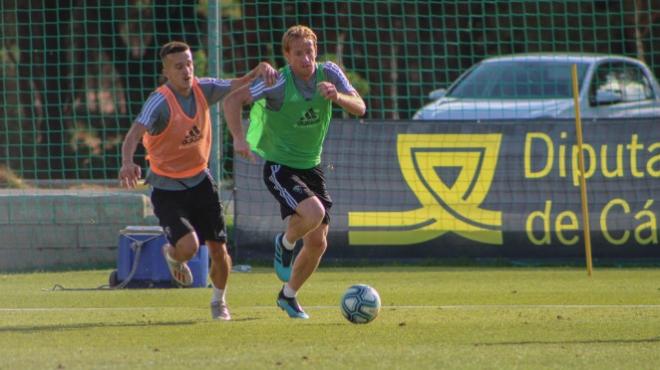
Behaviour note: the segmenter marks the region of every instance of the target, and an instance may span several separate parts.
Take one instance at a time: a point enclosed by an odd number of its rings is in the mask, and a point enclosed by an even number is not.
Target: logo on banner
[[[348,212],[349,245],[403,245],[426,242],[447,233],[453,233],[477,242],[502,245],[502,212],[482,208],[482,204],[487,196],[494,177],[502,134],[400,134],[397,138],[397,152],[400,168],[405,181],[420,203],[419,208],[406,210],[363,212]]]

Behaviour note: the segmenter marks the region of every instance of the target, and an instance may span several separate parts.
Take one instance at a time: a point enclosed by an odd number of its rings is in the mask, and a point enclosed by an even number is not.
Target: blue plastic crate
[[[170,274],[162,252],[162,246],[168,242],[161,226],[129,226],[120,231],[117,265],[117,282],[121,283],[129,276],[137,255],[138,247],[140,248],[138,263],[129,285],[140,286],[165,286],[169,285],[174,286],[173,280]],[[208,249],[206,245],[200,245],[198,252],[188,263],[193,276],[193,282],[192,287],[206,287],[208,274],[209,262]]]

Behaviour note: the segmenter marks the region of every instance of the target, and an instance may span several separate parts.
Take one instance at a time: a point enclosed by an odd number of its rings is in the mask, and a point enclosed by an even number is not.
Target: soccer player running
[[[296,294],[318,266],[327,246],[327,237],[329,226],[329,209],[333,203],[327,191],[324,175],[320,166],[322,147],[332,115],[332,102],[351,114],[358,116],[364,115],[366,109],[364,101],[350,83],[341,69],[333,62],[317,63],[317,35],[307,26],[296,25],[286,31],[282,40],[282,51],[287,62],[275,84],[269,87],[259,79],[234,91],[224,100],[223,107],[228,126],[232,133],[235,152],[247,158],[255,160],[249,146],[264,159],[263,179],[268,189],[280,204],[281,215],[283,219],[289,218],[286,231],[275,236],[275,258],[274,265],[277,277],[285,283],[277,298],[277,305],[292,318],[308,319],[307,315],[297,302]],[[247,140],[241,125],[241,106],[253,103]],[[301,238],[303,242],[301,247],[296,245]]]
[[[124,140],[122,147],[122,164],[119,174],[121,185],[131,188],[135,187],[141,176],[141,168],[133,161],[134,153],[141,139],[146,150],[150,168],[145,180],[152,187],[151,198],[155,213],[170,243],[163,246],[163,253],[173,279],[182,286],[190,286],[193,282],[192,273],[186,262],[197,253],[201,238],[209,248],[212,262],[210,272],[213,289],[211,312],[213,319],[230,320],[231,316],[225,301],[225,291],[231,266],[231,258],[227,251],[225,225],[217,185],[207,169],[212,139],[209,105],[217,103],[232,90],[248,83],[257,76],[268,84],[273,84],[277,77],[277,71],[264,61],[242,78],[227,80],[212,78],[197,79],[194,74],[193,60],[190,48],[186,43],[175,41],[165,44],[161,49],[162,73],[167,79],[166,83],[156,89],[147,99]]]

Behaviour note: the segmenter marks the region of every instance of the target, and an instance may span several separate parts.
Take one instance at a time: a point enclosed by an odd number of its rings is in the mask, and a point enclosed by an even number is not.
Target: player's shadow
[[[119,328],[126,327],[158,327],[195,325],[196,324],[208,321],[209,320],[187,320],[185,321],[178,321],[156,322],[147,321],[131,323],[84,323],[61,325],[41,325],[19,326],[8,326],[0,327],[0,333],[5,332],[19,332],[23,333],[44,332],[52,331],[53,332],[71,330],[94,328],[98,328],[115,327]]]
[[[245,322],[252,321],[261,320],[264,318],[258,317],[252,317],[236,318],[232,317],[232,319],[228,322]],[[213,320],[216,321],[218,320]]]
[[[660,343],[660,337],[651,337],[653,338],[629,339],[605,339],[583,340],[555,341],[521,341],[499,342],[474,343],[475,346],[500,346],[517,345],[515,346],[524,345],[546,345],[579,344],[619,344],[642,343]]]
[[[82,329],[115,327],[119,328],[140,327],[158,327],[179,326],[194,325],[200,323],[207,323],[211,320],[205,319],[201,320],[169,321],[165,322],[150,322],[150,321],[131,323],[85,323],[62,325],[11,326],[0,327],[0,333],[7,332],[27,333],[46,332],[52,331],[50,332]],[[260,318],[254,317],[248,317],[244,318],[234,319],[230,322],[245,322],[249,321],[260,320]]]

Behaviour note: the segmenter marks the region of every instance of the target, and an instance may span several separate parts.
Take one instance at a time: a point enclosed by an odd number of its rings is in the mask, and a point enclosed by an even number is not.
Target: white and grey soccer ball
[[[381,306],[381,302],[379,294],[373,287],[363,284],[357,284],[348,288],[342,297],[340,305],[343,316],[352,323],[359,324],[364,324],[373,321],[379,314]]]

